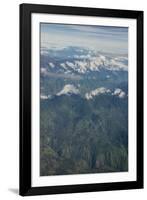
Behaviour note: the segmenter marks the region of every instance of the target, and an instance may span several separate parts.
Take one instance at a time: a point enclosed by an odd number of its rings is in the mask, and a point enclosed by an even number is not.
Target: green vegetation
[[[121,99],[113,95],[105,94],[94,97],[96,98],[88,101],[79,95],[73,95],[69,96],[65,95],[59,96],[55,96],[51,99],[41,100],[40,109],[41,114],[40,119],[40,176],[69,174],[88,173],[117,172],[129,170],[128,169],[128,97]]]

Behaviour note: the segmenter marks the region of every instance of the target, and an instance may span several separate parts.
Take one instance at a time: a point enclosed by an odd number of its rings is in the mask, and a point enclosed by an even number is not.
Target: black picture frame
[[[35,195],[52,194],[66,193],[87,192],[99,191],[118,190],[136,189],[143,188],[143,11],[119,10],[109,9],[89,8],[60,6],[46,5],[25,4],[21,4],[20,7],[20,163],[19,170],[20,168],[19,181],[20,182],[19,189],[19,194],[23,196]],[[100,183],[87,184],[59,186],[31,187],[31,182],[31,118],[31,54],[31,13],[40,13],[63,14],[85,16],[117,17],[122,18],[137,19],[137,53],[136,57],[137,61],[137,113],[137,154],[137,181],[120,182]]]

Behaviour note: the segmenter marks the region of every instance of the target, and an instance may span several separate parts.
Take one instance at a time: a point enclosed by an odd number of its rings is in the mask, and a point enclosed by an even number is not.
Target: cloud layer
[[[54,24],[47,24],[41,23],[41,44],[42,48],[44,46],[49,48],[53,47],[64,48],[64,47],[73,45],[73,43],[77,46],[87,48],[89,48],[106,52],[121,53],[128,53],[128,28],[126,27],[122,27],[100,26],[96,26],[80,25],[76,25]]]

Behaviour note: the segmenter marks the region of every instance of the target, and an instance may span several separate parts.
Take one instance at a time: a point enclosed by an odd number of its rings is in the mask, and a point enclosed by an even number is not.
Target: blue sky
[[[128,28],[126,27],[122,27],[100,26],[78,25],[53,24],[45,23],[41,23],[41,45],[42,47],[53,48],[51,47],[63,48],[69,46],[75,46],[93,49],[99,51],[111,53],[127,54],[128,52]]]

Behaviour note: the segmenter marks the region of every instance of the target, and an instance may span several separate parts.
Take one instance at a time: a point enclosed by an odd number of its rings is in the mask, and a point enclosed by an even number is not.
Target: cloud
[[[85,55],[74,55],[73,57],[76,59],[90,59],[91,57],[91,55],[89,54]]]
[[[107,52],[122,53],[128,53],[128,29],[127,27],[121,28],[123,27],[114,27],[104,26],[106,27],[98,26],[78,25],[74,25],[52,24],[43,24],[42,22],[41,27],[41,46],[52,47],[54,46],[62,48],[73,45],[73,40],[75,46],[83,47]]]
[[[43,48],[41,48],[41,52],[40,50],[41,55],[48,55],[48,50]]]
[[[122,62],[120,62],[122,61],[117,58],[113,58],[115,59],[111,59],[109,65],[110,65],[110,69],[113,70],[118,70],[123,69],[121,70],[127,71],[128,70],[128,66]]]

